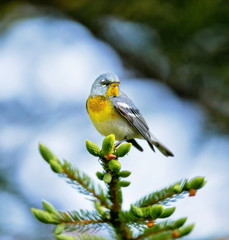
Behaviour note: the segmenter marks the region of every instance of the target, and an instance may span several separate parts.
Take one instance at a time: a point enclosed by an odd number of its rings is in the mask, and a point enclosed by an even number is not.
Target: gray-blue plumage
[[[137,148],[141,151],[143,151],[142,147],[135,141],[135,138],[141,138],[146,140],[153,151],[155,146],[166,156],[173,156],[173,153],[169,150],[163,145],[152,135],[146,122],[142,115],[138,109],[130,99],[124,93],[120,91],[118,86],[118,92],[111,96],[107,96],[108,90],[112,84],[116,83],[120,83],[119,79],[117,75],[113,73],[104,73],[97,78],[92,85],[90,96],[91,97],[101,96],[110,100],[113,106],[115,111],[120,115],[120,118],[115,120],[111,120],[104,122],[93,122],[96,128],[101,134],[105,135],[115,133],[117,140],[130,142]]]
[[[94,97],[97,96],[102,96],[106,95],[107,90],[107,86],[110,84],[115,82],[120,83],[119,79],[117,75],[113,73],[105,73],[98,76],[92,85],[90,96]]]
[[[149,128],[145,120],[139,110],[135,105],[128,97],[127,95],[120,91],[120,92],[119,96],[111,98],[111,100],[116,110],[133,126],[148,143],[152,150],[155,151],[153,146],[156,146],[164,155],[169,156],[174,156],[172,152],[169,150],[156,139],[149,130]]]

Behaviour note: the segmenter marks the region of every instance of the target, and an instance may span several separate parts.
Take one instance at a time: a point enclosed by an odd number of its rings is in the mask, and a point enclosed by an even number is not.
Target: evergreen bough
[[[40,221],[47,224],[55,224],[54,237],[58,240],[73,240],[77,239],[84,240],[105,240],[109,238],[92,235],[92,232],[104,229],[109,230],[110,234],[109,239],[129,240],[138,240],[142,239],[155,240],[160,240],[177,239],[189,234],[193,230],[194,224],[183,226],[188,218],[182,218],[175,220],[167,220],[175,211],[176,207],[167,207],[169,203],[174,202],[185,194],[189,194],[189,196],[195,196],[197,190],[203,187],[206,182],[204,177],[196,177],[189,180],[187,179],[181,180],[169,186],[147,195],[130,205],[129,210],[126,211],[122,210],[122,188],[129,186],[131,182],[124,180],[132,173],[126,170],[121,170],[121,165],[119,159],[123,157],[130,151],[131,143],[125,143],[116,148],[115,145],[115,136],[112,134],[104,138],[101,149],[93,142],[86,140],[86,147],[89,153],[99,158],[103,171],[96,173],[97,178],[105,183],[106,189],[96,183],[86,174],[81,171],[65,160],[62,162],[43,144],[38,145],[40,152],[45,161],[49,164],[52,170],[60,176],[66,178],[67,182],[75,188],[81,193],[90,197],[94,204],[94,211],[85,210],[75,211],[59,211],[46,201],[42,201],[43,210],[31,208],[33,215]],[[74,235],[69,233],[74,231]]]

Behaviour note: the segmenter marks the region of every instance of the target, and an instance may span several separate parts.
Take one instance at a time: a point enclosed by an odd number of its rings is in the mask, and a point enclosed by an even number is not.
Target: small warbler
[[[174,156],[172,152],[158,141],[151,133],[147,124],[141,113],[131,100],[119,89],[120,82],[118,76],[112,73],[104,73],[97,78],[92,85],[90,94],[87,100],[86,105],[87,110],[91,120],[96,129],[103,135],[106,136],[110,134],[114,134],[116,139],[121,142],[126,141],[132,143],[138,150],[143,151],[143,148],[136,142],[135,138],[145,139],[148,143],[152,150],[155,151],[154,146],[166,156]]]

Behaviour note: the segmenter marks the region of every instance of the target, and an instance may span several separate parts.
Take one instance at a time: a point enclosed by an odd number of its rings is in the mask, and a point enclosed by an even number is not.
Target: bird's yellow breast
[[[97,96],[95,97],[89,97],[87,101],[87,110],[92,122],[102,122],[116,118],[120,117],[119,116],[117,112],[116,112],[114,108],[111,104],[110,99],[103,96]]]

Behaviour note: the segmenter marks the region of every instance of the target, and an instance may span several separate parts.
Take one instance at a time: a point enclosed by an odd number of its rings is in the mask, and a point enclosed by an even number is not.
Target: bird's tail
[[[174,155],[171,151],[157,140],[156,140],[152,135],[150,140],[147,140],[148,143],[152,150],[155,151],[154,148],[154,146],[157,147],[158,150],[163,154],[168,157],[169,156],[173,157]]]

